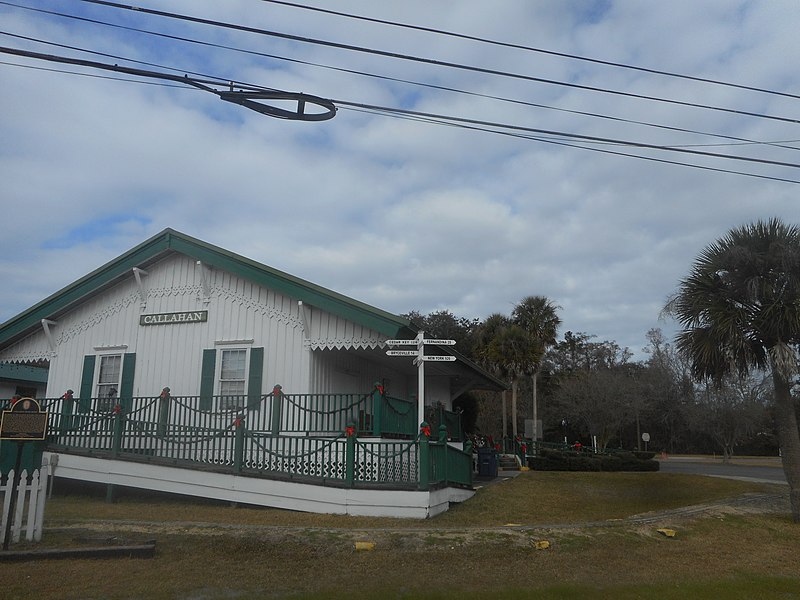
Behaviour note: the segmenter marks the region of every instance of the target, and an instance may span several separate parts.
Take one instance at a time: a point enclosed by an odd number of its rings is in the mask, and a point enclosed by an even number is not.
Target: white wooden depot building
[[[471,495],[471,477],[462,472],[469,452],[452,409],[454,399],[470,389],[501,389],[506,385],[461,356],[453,345],[426,345],[424,353],[450,358],[425,362],[423,378],[412,357],[388,354],[387,339],[411,340],[421,333],[407,320],[168,228],[1,325],[0,328],[0,390],[11,391],[14,381],[3,380],[3,373],[46,373],[46,381],[28,387],[52,414],[46,452],[59,456],[54,475],[312,511],[428,517]],[[433,431],[420,432],[420,415],[435,415]],[[418,406],[420,395],[431,409]]]

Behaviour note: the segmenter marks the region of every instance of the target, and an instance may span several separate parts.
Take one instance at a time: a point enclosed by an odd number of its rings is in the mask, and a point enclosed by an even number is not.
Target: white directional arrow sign
[[[456,361],[456,357],[452,356],[425,355],[421,357],[424,361],[448,361],[446,362],[452,361]]]
[[[418,340],[391,339],[386,340],[386,344],[391,345],[412,345],[416,346],[418,344]]]
[[[416,350],[389,350],[385,353],[390,356],[418,356],[419,352]]]
[[[425,344],[446,345],[450,346],[456,344],[455,340],[445,339],[423,339],[423,343]]]

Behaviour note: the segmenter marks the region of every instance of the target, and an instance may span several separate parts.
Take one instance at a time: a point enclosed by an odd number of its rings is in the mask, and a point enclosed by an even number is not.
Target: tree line
[[[644,442],[653,450],[671,453],[719,453],[726,459],[737,453],[781,455],[789,486],[793,518],[800,523],[800,437],[797,416],[800,399],[800,229],[774,218],[738,227],[703,250],[664,309],[683,327],[673,343],[657,328],[646,333],[646,360],[632,361],[633,353],[610,340],[599,341],[589,333],[566,331],[559,339],[559,306],[544,296],[529,296],[519,301],[508,316],[497,312],[482,320],[459,317],[445,310],[423,315],[415,311],[406,315],[431,337],[456,339],[459,352],[510,384],[510,392],[501,394],[471,393],[454,402],[463,412],[467,429],[497,439],[521,436],[549,442],[564,442],[608,448],[641,449]]]

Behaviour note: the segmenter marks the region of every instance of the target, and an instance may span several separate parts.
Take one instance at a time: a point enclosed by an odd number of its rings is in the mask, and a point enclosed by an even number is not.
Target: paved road
[[[755,480],[776,483],[786,483],[786,479],[782,468],[778,467],[741,464],[724,464],[700,459],[696,460],[676,457],[660,461],[660,471],[667,473],[681,473],[707,475],[739,479]]]

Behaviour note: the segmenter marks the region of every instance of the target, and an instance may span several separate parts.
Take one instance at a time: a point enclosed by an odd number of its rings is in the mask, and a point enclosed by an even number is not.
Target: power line
[[[800,168],[800,164],[780,161],[694,150],[684,148],[644,143],[618,139],[564,132],[472,119],[456,117],[445,115],[345,101],[346,100],[331,99],[336,105],[386,111],[400,114],[439,119],[463,124],[488,126],[510,130],[556,136],[583,141],[602,142],[638,148],[681,153],[715,158],[719,158],[794,168]]]
[[[486,94],[445,86],[420,82],[338,67],[251,50],[149,30],[53,11],[23,6],[0,0],[0,4],[4,4],[28,10],[105,26],[183,42],[227,50],[326,69],[351,74],[445,91],[520,105],[568,113],[677,132],[713,137],[751,144],[765,145],[792,150],[800,149],[795,147],[773,142],[766,142],[733,136],[647,122],[601,114],[557,107],[521,100]],[[53,44],[44,40],[37,40],[23,36],[16,36],[46,44]],[[0,32],[10,36],[15,34]]]
[[[436,115],[369,105],[359,105],[355,103],[340,102],[346,109],[414,121],[512,137],[619,156],[710,171],[788,183],[800,183],[800,181],[784,178],[664,159],[569,143],[563,140],[531,135],[521,131],[506,131],[489,127],[506,127],[502,124],[484,123],[440,115]],[[69,63],[124,72],[134,72],[139,76],[148,76],[148,72],[134,69],[64,57],[54,57],[0,47],[0,53],[10,49],[9,53],[47,60],[54,58],[56,62]],[[130,83],[150,83],[134,80],[118,79]],[[59,71],[65,73],[85,76],[88,74],[66,71]],[[179,80],[179,76],[167,75],[166,79]],[[569,134],[554,132],[556,136],[569,136]],[[624,142],[608,141],[603,143],[625,144]],[[180,86],[184,89],[199,89],[197,88]],[[17,65],[26,67],[39,68],[28,65]],[[256,86],[246,86],[254,90]],[[156,74],[160,79],[163,74]],[[40,69],[51,71],[56,69]],[[588,139],[584,141],[595,141]]]
[[[752,91],[796,99],[800,99],[799,95],[756,87],[650,68],[634,65],[555,51],[519,44],[501,41],[444,30],[348,13],[327,9],[299,4],[282,0],[260,0],[264,2],[368,22],[430,33],[503,47],[528,51],[553,56],[653,74]]]
[[[343,106],[342,109],[376,115],[420,122],[482,132],[486,132],[511,137],[531,140],[571,148],[591,151],[606,154],[671,165],[680,166],[709,171],[794,184],[800,184],[800,180],[765,175],[690,163],[628,153],[583,145],[507,131],[501,131],[443,121],[376,110]]]
[[[256,90],[251,87],[235,89],[233,83],[225,81],[210,81],[178,76],[173,74],[156,72],[62,56],[51,55],[0,46],[0,53],[8,54],[47,61],[112,71],[142,77],[159,79],[181,83],[215,94],[222,100],[240,105],[265,115],[282,119],[312,121],[327,120],[334,117],[337,109],[329,100],[306,94],[267,89]],[[297,108],[294,112],[255,101],[257,100],[297,101]],[[321,112],[305,112],[308,105],[324,108]],[[229,86],[230,89],[213,89],[214,84],[218,87]]]
[[[800,123],[800,119],[779,116],[676,100],[598,87],[541,78],[515,73],[393,52],[274,31],[232,23],[147,8],[121,4],[104,0],[79,0],[87,3],[173,19],[294,41],[397,59],[473,72],[565,87],[638,99],[740,115],[791,123]],[[4,4],[12,4],[7,2],[0,2]]]
[[[304,101],[319,103],[325,102],[331,113],[335,113],[335,105],[366,109],[450,122],[463,125],[489,127],[515,132],[530,133],[553,136],[586,142],[601,142],[638,148],[741,161],[761,164],[794,168],[800,168],[800,164],[752,157],[740,156],[637,142],[632,141],[551,130],[437,114],[341,100],[325,100],[300,94]],[[233,99],[235,92],[228,92],[211,89],[209,85],[228,85],[222,80],[199,80],[166,73],[159,73],[63,56],[49,55],[0,46],[0,53],[4,53],[47,61],[81,66],[124,73],[137,76],[154,78],[183,83],[217,94],[223,100],[240,103],[255,110],[259,109],[244,102]],[[248,94],[268,94],[266,98],[282,98],[281,94],[287,93],[268,90],[259,91],[256,86],[245,85]],[[283,115],[284,111],[275,108],[276,113],[271,116],[292,117]],[[242,96],[237,97],[245,100],[249,99]]]

